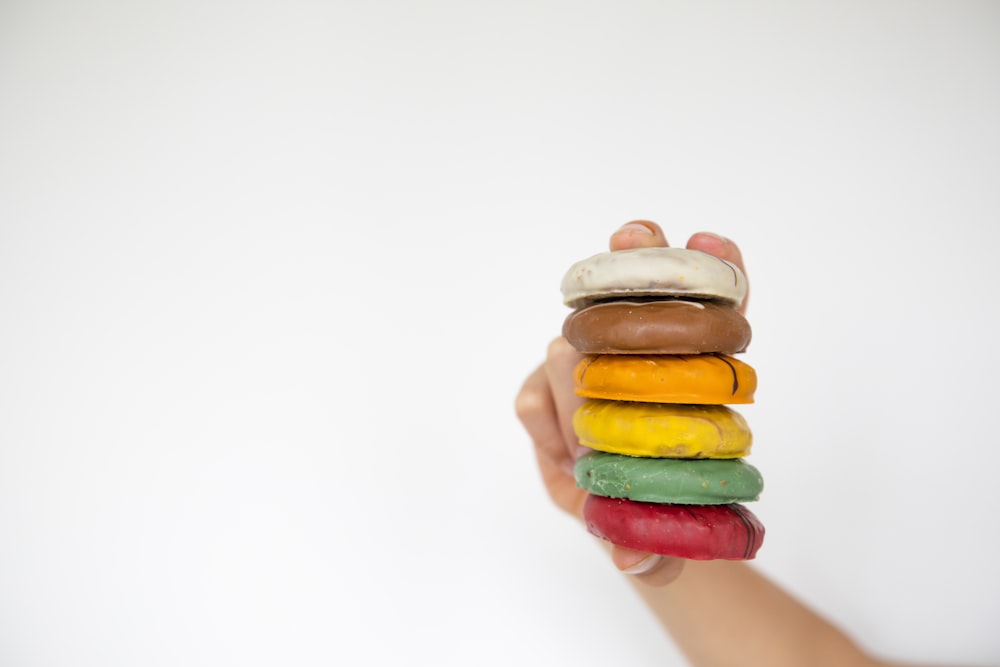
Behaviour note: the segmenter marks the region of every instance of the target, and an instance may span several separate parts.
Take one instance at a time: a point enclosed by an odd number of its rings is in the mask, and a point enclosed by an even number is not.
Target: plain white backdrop
[[[744,358],[759,374],[758,402],[742,410],[755,432],[754,462],[768,485],[755,510],[769,529],[757,565],[877,653],[902,659],[1000,664],[1000,522],[997,518],[997,244],[1000,239],[1000,4],[985,2],[431,2],[163,2],[8,0],[0,5],[0,664],[12,667],[402,664],[474,665],[684,665],[589,535],[549,505],[513,410],[514,394],[562,323],[559,280],[570,263],[604,249],[611,230],[634,217],[658,220],[676,244],[702,228],[736,238],[748,260],[754,342]]]

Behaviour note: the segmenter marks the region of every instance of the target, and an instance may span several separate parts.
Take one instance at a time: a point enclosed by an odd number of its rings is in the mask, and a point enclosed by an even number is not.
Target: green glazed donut
[[[763,488],[763,478],[756,468],[740,459],[677,459],[636,457],[593,451],[579,458],[573,468],[577,485],[593,495],[655,503],[705,505],[724,504],[757,500]]]

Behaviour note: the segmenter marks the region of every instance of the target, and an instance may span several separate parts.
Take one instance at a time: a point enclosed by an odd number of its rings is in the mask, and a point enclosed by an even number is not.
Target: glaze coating
[[[596,450],[632,456],[682,458],[706,458],[727,459],[748,456],[752,446],[752,433],[745,419],[736,411],[723,405],[668,404],[597,399],[590,399],[578,408],[573,415],[573,428],[581,444]]]
[[[671,299],[652,301],[618,301],[596,304],[573,312],[564,320],[562,334],[578,351],[591,354],[683,354],[720,353],[733,354],[745,351],[751,339],[751,328],[746,318],[733,307],[721,305],[711,302],[686,299]]]
[[[588,355],[581,360],[574,370],[575,391],[579,396],[614,400],[665,403],[710,404],[753,404],[757,383],[756,373],[751,366],[728,355],[716,354],[698,355]]]
[[[597,452],[592,452],[579,458],[575,463],[574,472],[577,486],[595,495],[657,503],[708,505],[756,501],[763,489],[763,478],[755,467],[739,459],[706,459],[698,460],[636,457]]]
[[[764,527],[751,511],[738,503],[726,505],[681,505],[646,503],[620,499],[607,498],[590,494],[584,502],[584,517],[588,530],[599,538],[627,548],[645,552],[697,560],[725,559],[730,560],[749,560],[754,558],[764,539]]]
[[[602,300],[647,296],[660,297],[692,297],[719,301],[738,306],[743,302],[748,290],[746,278],[740,269],[731,263],[701,251],[678,248],[654,247],[600,253],[573,264],[563,277],[561,288],[564,304],[572,308],[581,308]]]

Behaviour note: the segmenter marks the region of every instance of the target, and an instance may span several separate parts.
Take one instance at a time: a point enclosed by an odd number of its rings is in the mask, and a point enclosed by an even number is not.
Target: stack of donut
[[[747,294],[746,278],[737,266],[701,251],[676,248],[640,248],[599,254],[572,265],[561,283],[564,303],[575,310],[564,320],[563,335],[584,357],[573,373],[576,393],[588,399],[574,414],[574,429],[581,444],[593,450],[578,458],[574,469],[577,485],[588,492],[583,513],[589,531],[604,540],[639,551],[698,560],[720,559],[745,560],[754,558],[765,534],[760,520],[740,503],[757,500],[764,484],[759,471],[743,460],[751,448],[752,436],[744,417],[727,405],[753,403],[757,375],[752,367],[730,355],[745,351],[752,335],[749,324],[738,309]]]

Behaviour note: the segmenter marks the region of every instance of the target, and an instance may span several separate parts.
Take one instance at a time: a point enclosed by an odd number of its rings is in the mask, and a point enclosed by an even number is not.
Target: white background
[[[633,217],[658,220],[675,243],[704,228],[738,239],[749,264],[754,342],[745,357],[761,377],[757,404],[744,409],[768,489],[754,508],[769,530],[757,565],[877,653],[907,659],[1000,663],[997,490],[997,245],[1000,228],[1000,4],[989,2],[730,3],[526,1],[495,2],[164,2],[7,0],[0,5],[0,664],[13,667],[397,664],[663,665],[683,663],[584,530],[549,505],[513,410],[514,393],[566,316],[557,287],[569,263],[604,249],[610,231]]]

